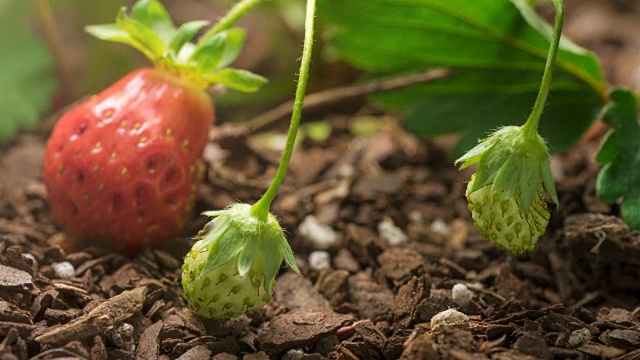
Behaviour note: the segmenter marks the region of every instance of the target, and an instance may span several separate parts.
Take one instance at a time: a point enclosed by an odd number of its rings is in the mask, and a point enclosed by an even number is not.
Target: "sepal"
[[[235,90],[250,92],[256,91],[267,81],[263,78],[244,70],[226,69],[238,56],[244,44],[246,36],[244,29],[234,28],[204,35],[195,43],[192,38],[209,22],[205,21],[190,21],[176,28],[167,9],[158,0],[139,0],[132,8],[129,16],[124,7],[118,12],[115,24],[94,25],[84,28],[88,33],[100,39],[129,45],[142,53],[158,67],[182,76],[196,86],[203,88],[216,84],[220,84]]]
[[[500,191],[507,199],[515,195],[524,213],[528,214],[534,199],[538,194],[541,185],[543,186],[552,201],[557,204],[558,200],[550,170],[550,156],[544,139],[537,134],[531,135],[520,126],[505,126],[496,131],[456,161],[456,163],[462,163],[461,168],[467,167],[478,162],[478,168],[473,182],[468,190],[469,194],[490,185],[493,191]]]
[[[221,84],[231,89],[244,92],[254,92],[260,89],[268,80],[261,76],[245,70],[229,68],[226,68],[206,76],[205,77],[208,82]]]

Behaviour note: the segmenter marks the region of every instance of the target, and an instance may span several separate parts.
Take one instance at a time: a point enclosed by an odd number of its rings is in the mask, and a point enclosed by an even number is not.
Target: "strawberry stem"
[[[235,25],[242,17],[262,1],[263,0],[243,0],[239,2],[230,10],[212,27],[202,36],[200,41],[205,41],[218,33],[228,29]]]
[[[528,136],[537,136],[537,132],[540,119],[543,112],[546,101],[551,85],[552,76],[560,41],[564,18],[564,6],[562,0],[552,0],[555,8],[555,15],[553,32],[550,47],[548,53],[543,75],[541,86],[531,114],[522,128],[523,132]]]
[[[267,221],[270,207],[286,175],[287,171],[293,151],[296,137],[302,113],[302,109],[309,71],[313,42],[315,7],[315,0],[307,0],[304,43],[302,57],[291,120],[286,143],[279,166],[273,180],[265,193],[252,207],[252,214],[262,221]]]

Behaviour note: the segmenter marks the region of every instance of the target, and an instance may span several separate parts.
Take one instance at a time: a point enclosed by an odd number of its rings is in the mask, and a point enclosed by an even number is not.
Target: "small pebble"
[[[125,322],[118,326],[107,331],[107,335],[111,338],[112,342],[120,349],[122,349],[131,352],[135,351],[134,336],[134,327],[130,324]]]
[[[298,231],[313,248],[323,250],[329,249],[335,244],[337,237],[336,232],[329,226],[321,223],[312,215],[307,215],[298,227]]]
[[[436,218],[431,224],[431,230],[435,233],[444,238],[448,238],[450,234],[450,228],[448,224],[442,219],[440,218]]]
[[[424,223],[424,218],[421,212],[416,210],[412,210],[408,215],[408,218],[411,222],[416,224],[420,224]]]
[[[455,309],[449,309],[439,313],[435,315],[431,318],[431,328],[434,329],[439,326],[444,325],[462,323],[469,321],[468,316],[461,312]]]
[[[591,333],[588,329],[584,328],[582,328],[572,332],[567,342],[567,343],[570,347],[575,348],[580,346],[588,341],[591,337]]]
[[[34,255],[30,253],[25,253],[27,254],[23,254],[22,256],[27,258],[33,261],[34,263],[38,261],[37,260]]]
[[[330,269],[331,265],[331,256],[328,252],[324,251],[314,251],[310,253],[308,260],[309,268],[314,271],[318,271]]]
[[[354,167],[352,165],[348,164],[342,164],[338,169],[338,176],[341,178],[351,178],[355,175],[356,171]]]
[[[73,265],[69,262],[67,261],[63,261],[65,262],[57,262],[52,264],[52,266],[57,277],[63,279],[69,279],[75,276],[75,269]]]
[[[299,360],[303,358],[305,354],[303,350],[299,349],[291,349],[284,354],[281,359],[284,360]]]
[[[394,225],[392,221],[387,218],[378,224],[378,231],[382,239],[386,241],[390,246],[396,246],[404,244],[408,239],[407,235],[398,227]]]
[[[452,289],[452,298],[455,303],[461,307],[467,306],[473,297],[473,291],[469,290],[467,286],[463,284],[455,284]]]

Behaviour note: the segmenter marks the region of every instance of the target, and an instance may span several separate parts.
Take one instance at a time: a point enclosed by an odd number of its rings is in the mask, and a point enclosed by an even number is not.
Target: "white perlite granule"
[[[325,251],[314,251],[310,253],[308,260],[309,268],[314,271],[318,271],[330,269],[331,265],[331,257],[329,253]]]
[[[572,332],[569,339],[568,339],[567,343],[570,347],[575,348],[580,346],[588,341],[591,337],[591,333],[588,329],[584,328],[582,328]]]
[[[131,352],[135,351],[134,336],[134,327],[130,324],[125,322],[120,325],[113,328],[107,330],[107,335],[118,348],[126,350]]]
[[[467,306],[473,297],[473,291],[469,290],[467,286],[463,284],[455,284],[452,289],[452,298],[455,303],[461,307]]]
[[[461,312],[455,309],[449,309],[439,313],[435,315],[431,318],[431,328],[433,329],[439,326],[444,325],[463,323],[468,322],[469,320],[468,316]]]
[[[395,226],[391,220],[386,219],[378,224],[378,231],[382,239],[392,246],[396,246],[404,244],[408,239],[407,235],[402,231],[399,227]]]
[[[443,219],[439,218],[437,218],[432,222],[430,227],[433,232],[444,238],[448,238],[450,234],[450,227]]]
[[[305,355],[304,351],[300,349],[291,349],[284,354],[281,359],[284,360],[298,360],[302,359]]]
[[[337,236],[334,230],[329,226],[321,223],[312,215],[307,215],[300,224],[298,228],[299,233],[302,235],[309,245],[316,249],[324,250],[328,249],[335,244]]]
[[[69,279],[75,276],[75,269],[73,265],[69,262],[66,261],[62,262],[53,263],[52,266],[57,277],[63,279]]]

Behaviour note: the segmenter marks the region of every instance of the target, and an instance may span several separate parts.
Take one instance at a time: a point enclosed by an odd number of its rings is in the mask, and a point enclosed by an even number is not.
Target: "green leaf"
[[[229,68],[225,68],[212,74],[205,76],[205,79],[211,83],[218,83],[232,89],[244,92],[252,92],[256,91],[268,81],[268,80],[263,77],[245,70]]]
[[[225,67],[232,63],[238,56],[244,44],[246,36],[246,33],[243,29],[235,28],[226,31],[226,41],[222,57],[216,69],[220,69]]]
[[[92,25],[84,27],[86,32],[99,39],[129,45],[142,53],[149,58],[153,58],[154,54],[143,44],[134,38],[128,33],[120,28],[115,24],[104,24],[102,25]]]
[[[169,44],[169,48],[174,52],[172,53],[178,54],[183,46],[190,41],[191,41],[201,28],[207,25],[209,21],[198,20],[183,23],[174,34]]]
[[[205,74],[216,69],[221,62],[226,44],[226,40],[227,32],[220,32],[204,41],[197,44],[195,49],[190,58],[190,62],[196,64],[199,72]]]
[[[229,30],[221,32],[203,41],[197,43],[195,51],[191,56],[190,61],[196,63],[198,68],[201,73],[205,74],[215,70],[226,66],[236,59],[244,43],[245,33],[242,29],[229,29]]]
[[[604,121],[612,128],[604,140],[598,153],[597,160],[604,165],[599,174],[596,185],[598,195],[603,201],[614,202],[622,198],[621,210],[622,216],[631,229],[640,230],[640,126],[638,122],[637,103],[633,93],[625,89],[615,89],[609,94],[614,103],[609,104],[605,110]]]
[[[502,125],[520,125],[525,121],[535,100],[541,80],[552,28],[532,10],[528,1],[520,0],[326,0],[318,3],[319,14],[333,26],[330,44],[340,56],[352,64],[379,77],[423,71],[431,67],[449,67],[453,75],[447,79],[378,95],[372,98],[390,109],[406,111],[405,125],[416,133],[427,136],[462,133],[456,151],[457,155],[474,146],[478,139]],[[605,83],[596,56],[563,38],[557,60],[550,98],[541,123],[541,133],[549,140],[551,151],[563,151],[572,145],[596,118],[604,102]]]
[[[161,37],[150,28],[146,26],[142,23],[134,19],[127,16],[124,7],[118,14],[116,18],[116,25],[130,35],[134,39],[143,45],[153,55],[149,58],[153,60],[161,57],[164,53],[165,49],[165,45]]]
[[[29,2],[13,0],[5,0],[0,7],[0,34],[4,34],[0,39],[0,63],[2,67],[0,74],[0,107],[2,111],[0,118],[0,142],[11,140],[18,131],[30,129],[34,127],[42,113],[49,108],[51,98],[56,85],[53,68],[53,60],[46,47],[41,40],[30,31],[29,24]]]
[[[171,40],[175,31],[174,25],[170,15],[166,8],[157,0],[140,0],[131,8],[131,17],[143,25],[153,30],[162,40],[165,45],[170,43]]]

